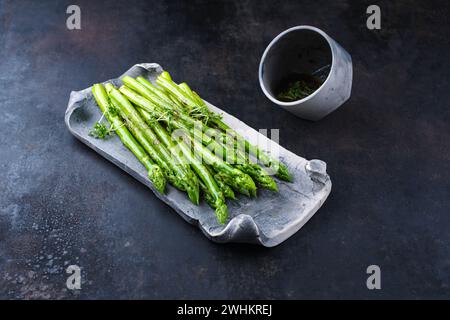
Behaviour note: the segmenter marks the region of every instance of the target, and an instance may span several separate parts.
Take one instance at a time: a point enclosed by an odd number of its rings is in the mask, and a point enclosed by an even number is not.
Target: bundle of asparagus
[[[105,138],[115,132],[124,144],[147,169],[149,178],[159,192],[164,193],[167,182],[187,193],[190,200],[195,204],[199,204],[201,193],[207,203],[215,210],[218,221],[224,225],[228,217],[228,211],[225,199],[235,199],[235,191],[250,197],[256,197],[257,186],[278,192],[276,181],[268,174],[266,167],[277,170],[275,176],[282,180],[293,181],[285,165],[245,139],[221,120],[221,116],[211,111],[197,93],[185,83],[176,84],[168,72],[162,72],[154,84],[141,77],[134,78],[127,76],[122,78],[123,85],[117,89],[111,84],[94,84],[92,92],[103,114],[101,119],[96,123],[91,134],[98,138]],[[103,117],[110,123],[109,128],[102,122]]]

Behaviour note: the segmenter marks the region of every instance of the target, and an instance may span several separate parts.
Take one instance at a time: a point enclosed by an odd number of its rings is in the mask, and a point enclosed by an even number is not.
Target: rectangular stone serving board
[[[239,242],[259,244],[268,247],[276,246],[294,234],[309,220],[325,201],[331,190],[331,181],[326,171],[326,163],[320,160],[307,160],[285,149],[241,121],[207,102],[210,109],[223,115],[223,121],[236,130],[250,130],[261,148],[277,146],[280,160],[286,165],[293,176],[293,184],[276,179],[279,187],[279,193],[258,189],[258,198],[249,198],[238,194],[237,200],[227,202],[230,218],[224,226],[218,223],[213,210],[207,204],[202,201],[199,206],[192,204],[184,193],[168,185],[167,194],[161,194],[155,190],[147,177],[146,170],[130,151],[123,145],[117,135],[105,140],[96,139],[88,135],[94,123],[101,117],[101,111],[97,105],[89,87],[83,90],[71,92],[65,116],[65,121],[68,129],[79,140],[150,188],[156,196],[170,206],[186,221],[199,227],[206,236],[213,241],[221,243],[232,242]],[[125,74],[133,77],[142,76],[154,83],[155,79],[163,70],[161,66],[155,63],[141,63],[133,66],[121,76],[104,82],[110,82],[117,86],[122,85],[120,80]]]

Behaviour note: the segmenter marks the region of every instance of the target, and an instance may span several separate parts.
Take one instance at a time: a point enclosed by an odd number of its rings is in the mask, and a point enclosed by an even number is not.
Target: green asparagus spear
[[[178,151],[170,136],[164,127],[150,114],[146,111],[140,108],[136,108],[141,115],[144,120],[154,131],[157,135],[160,140],[164,145],[171,153],[175,160],[185,168],[188,178],[194,185],[198,185],[198,179],[194,172],[191,170],[189,161],[185,158],[183,154]]]
[[[222,152],[216,155],[225,159],[230,160],[234,164],[239,164],[239,169],[248,174],[257,181],[261,187],[275,191],[279,191],[275,182],[266,171],[255,164],[249,163],[248,158],[241,152],[238,162],[233,155],[236,151],[231,149],[239,149],[239,147],[236,148],[228,146],[226,150],[223,146],[225,144],[216,142],[210,137],[215,136],[219,136],[222,140],[231,139],[235,140],[231,137],[224,136],[223,132],[217,130],[206,126],[202,126],[205,134],[201,134],[201,130],[194,130],[197,128],[196,121],[183,114],[179,115],[168,119],[164,119],[168,122],[168,126],[174,126],[177,128],[182,128],[186,130],[194,131],[196,136],[200,134],[203,143],[216,152],[219,150],[223,149]],[[147,110],[151,110],[153,114],[162,112],[161,107],[162,102],[155,99],[151,101],[130,90],[124,92],[133,102]],[[152,93],[132,82],[134,79],[125,79],[125,83],[129,83],[133,84],[135,89],[149,98],[152,98]],[[192,92],[188,86],[185,84],[181,86],[187,92]],[[228,154],[224,153],[228,148]],[[193,130],[190,129],[194,126]]]
[[[244,164],[236,164],[235,167],[247,174],[255,180],[258,186],[275,192],[279,191],[276,183],[272,177],[262,168],[258,164],[252,163],[246,163]]]
[[[172,77],[171,76],[167,71],[163,71],[160,75],[160,77],[164,78],[169,81],[172,81]]]
[[[144,133],[145,139],[153,143],[153,146],[159,154],[172,170],[175,175],[179,180],[181,185],[183,186],[192,202],[195,204],[199,204],[199,190],[198,181],[196,182],[188,173],[182,163],[179,163],[173,159],[171,153],[160,142],[157,136],[149,126],[144,122],[139,114],[127,99],[116,89],[112,85],[106,89],[112,100],[116,102],[120,110],[128,121],[129,127],[136,127]]]
[[[177,98],[185,105],[197,113],[201,113],[204,119],[207,119],[207,123],[212,123],[225,132],[237,138],[237,142],[243,146],[247,152],[253,155],[267,167],[273,168],[277,170],[276,175],[279,178],[286,181],[292,181],[292,177],[284,164],[273,158],[268,154],[257,146],[253,145],[221,120],[220,116],[212,116],[213,113],[209,111],[209,110],[204,102],[197,93],[191,90],[189,86],[185,83],[178,85],[172,81],[170,76],[165,70],[158,78],[156,83],[172,94]]]
[[[268,154],[257,146],[253,145],[233,129],[226,124],[219,118],[214,117],[210,119],[217,127],[236,138],[239,144],[241,144],[245,149],[245,151],[253,155],[267,167],[272,167],[277,170],[276,175],[279,178],[286,181],[292,182],[292,177],[289,172],[287,168],[284,164],[277,160],[273,158]],[[204,102],[196,92],[191,90],[185,83],[183,86],[189,88],[188,92],[192,92],[192,99],[197,103],[206,106],[205,102]]]
[[[202,131],[195,128],[191,130],[180,121],[176,119],[172,119],[170,123],[173,126],[178,129],[183,129],[192,133],[196,139],[202,142],[206,146],[218,157],[234,165],[243,172],[248,174],[262,187],[277,192],[278,190],[276,183],[268,173],[258,165],[250,162],[240,150],[234,150],[234,146],[228,146],[218,142],[206,134],[203,134]],[[151,114],[142,109],[138,108],[147,123],[153,121]],[[161,140],[167,141],[167,138],[158,134]],[[231,196],[229,190],[226,194]],[[166,146],[168,146],[170,142],[166,142]],[[213,132],[211,135],[218,134]],[[213,130],[207,130],[208,133]]]
[[[155,147],[154,141],[149,140],[141,128],[137,126],[133,125],[133,123],[127,119],[125,114],[121,111],[117,102],[113,99],[111,99],[111,103],[116,106],[117,110],[119,110],[119,114],[124,118],[124,121],[129,130],[132,134],[139,142],[147,152],[154,161],[159,165],[167,179],[170,183],[178,189],[182,191],[186,191],[185,185],[176,175],[174,171],[167,161],[163,158],[159,152]]]
[[[150,82],[146,79],[142,77],[137,77],[136,80],[147,88],[151,92],[156,95],[161,99],[165,101],[168,105],[175,104],[177,110],[183,112],[187,110],[183,110],[183,105],[177,100],[172,98],[166,94],[166,92],[155,86]]]
[[[189,87],[187,83],[183,82],[178,85],[186,94],[186,95],[192,99],[195,104],[200,105],[205,105],[204,101]]]
[[[157,104],[150,100],[139,94],[135,91],[126,86],[121,86],[119,89],[122,94],[135,105],[145,110],[155,117],[168,122],[168,126],[174,120],[178,120],[183,122],[187,127],[192,128],[196,126],[200,127],[202,126],[201,122],[195,120],[188,116],[188,115],[173,109],[170,106],[162,104]]]
[[[245,173],[249,175],[263,188],[278,192],[278,188],[276,183],[272,177],[262,168],[257,163],[252,163],[244,153],[233,145],[229,145],[221,143],[205,134],[203,134],[197,130],[192,130],[191,132],[196,140],[202,143],[219,158],[223,159]]]
[[[168,149],[171,150],[173,155],[181,155],[176,151],[181,151],[181,154],[197,173],[201,180],[200,187],[207,193],[206,198],[207,202],[214,208],[215,208],[218,219],[221,223],[225,223],[228,214],[224,199],[225,194],[221,194],[222,188],[219,186],[222,185],[229,197],[234,199],[234,193],[228,186],[216,181],[205,165],[200,162],[197,158],[193,156],[187,145],[182,141],[180,141],[175,145],[165,128],[158,123],[150,113],[142,109],[138,109],[146,122],[155,129],[155,132]]]
[[[160,193],[164,193],[166,184],[166,180],[160,167],[154,163],[141,146],[123,124],[122,119],[112,110],[108,96],[102,84],[94,84],[92,90],[94,96],[101,110],[107,119],[114,128],[117,134],[123,143],[137,158],[145,167],[147,169],[149,178],[155,187]]]
[[[232,199],[230,200],[234,200],[236,199],[235,194],[232,188],[227,184],[226,183],[220,175],[215,174],[214,177],[215,181],[216,181],[218,186],[225,198]],[[213,173],[213,169],[212,168],[210,169],[208,168],[212,176]]]
[[[138,110],[146,122],[151,126],[154,125],[156,133],[160,139],[169,150],[171,150],[174,155],[179,156],[178,150],[171,137],[164,127],[159,124],[150,113],[142,109],[138,108]],[[235,199],[234,191],[219,177],[215,176],[214,177],[220,190],[226,198]],[[214,172],[205,164],[203,164],[206,168],[209,172],[212,177]],[[186,159],[187,163],[189,163],[193,166],[203,165],[198,163],[190,163],[190,159]],[[189,149],[184,146],[181,151],[186,158],[184,154]],[[180,124],[177,128],[186,130],[186,128]],[[180,161],[184,161],[181,158]]]
[[[160,89],[153,86],[148,81],[144,84],[129,76],[122,77],[122,82],[128,87],[139,93],[142,96],[165,109],[169,108],[173,111],[176,111],[179,107],[166,95]]]
[[[157,77],[156,83],[172,96],[180,101],[189,111],[189,115],[194,118],[201,121],[206,124],[213,119],[218,118],[220,119],[220,116],[214,113],[209,111],[205,104],[201,104],[197,103],[194,99],[192,99],[188,92],[185,91],[187,85],[180,86],[175,83],[171,78],[168,72],[164,71]]]
[[[184,93],[184,91],[179,88],[177,84],[172,81],[172,80],[167,78],[165,75],[168,75],[168,72],[164,71],[157,79],[156,82],[158,85],[168,92],[169,92],[182,102],[185,106],[191,110],[197,107],[197,105],[189,96]]]
[[[251,177],[238,169],[233,167],[218,157],[217,157],[208,149],[202,145],[202,143],[188,137],[196,153],[196,155],[201,157],[203,161],[212,166],[217,173],[218,177],[222,179],[225,183],[229,185],[241,193],[248,196],[256,196],[256,191],[257,189],[255,184]],[[186,137],[190,134],[186,133]]]
[[[145,86],[145,79],[143,79],[142,83],[146,88],[136,84],[132,78],[123,77],[123,81],[128,85],[120,87],[121,92],[131,101],[139,107],[144,109],[156,117],[157,116],[162,120],[167,122],[168,128],[177,123],[178,127],[181,123],[184,127],[188,127],[190,131],[193,128],[197,128],[203,131],[211,137],[216,136],[220,137],[223,142],[227,140],[227,135],[219,130],[207,126],[197,119],[192,118],[182,110],[169,104],[165,104],[162,100],[155,96],[148,86],[153,86],[147,82]],[[130,89],[132,86],[136,91]]]
[[[163,172],[169,182],[177,188],[182,191],[186,191],[185,185],[183,184],[181,180],[177,178],[175,173],[169,163],[164,159],[156,148],[154,141],[148,139],[141,127],[135,125],[128,119],[126,115],[121,109],[117,101],[113,99],[109,99],[124,120],[124,122],[128,129],[154,161],[159,165]],[[106,89],[110,91],[115,88],[110,84],[106,84]]]
[[[238,143],[239,144],[244,147],[246,152],[251,154],[257,158],[265,167],[276,169],[276,176],[282,180],[292,182],[292,177],[289,172],[286,166],[278,160],[272,158],[269,154],[262,150],[257,146],[253,145],[238,133],[226,124],[221,120],[214,120],[214,123],[221,129],[231,135],[235,137]]]
[[[201,190],[204,197],[204,200],[210,205],[213,209],[215,205],[214,199],[210,192],[206,186],[202,181],[203,180],[199,180],[199,182],[200,190]]]
[[[184,156],[185,156],[200,178],[202,182],[206,187],[207,191],[207,195],[209,204],[215,209],[216,215],[220,223],[223,224],[225,223],[228,216],[228,211],[225,202],[224,196],[221,191],[215,180],[208,170],[195,156],[186,144],[182,140],[177,143],[177,147],[181,150]]]
[[[170,149],[171,145],[170,137],[169,137],[167,132],[166,131],[162,126],[150,113],[145,110],[140,108],[136,108],[136,109],[142,117],[143,119],[147,124],[147,125],[153,129],[162,143],[163,143],[166,148]]]

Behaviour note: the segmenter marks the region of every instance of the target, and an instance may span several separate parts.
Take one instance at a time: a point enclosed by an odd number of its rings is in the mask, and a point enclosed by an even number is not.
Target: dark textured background
[[[450,8],[447,1],[238,1],[170,1],[72,1],[0,1],[0,298],[450,298],[450,158],[449,61]],[[299,155],[326,160],[333,183],[333,190],[327,202],[304,228],[278,247],[269,249],[248,245],[218,245],[209,241],[194,227],[186,223],[142,185],[75,139],[66,129],[63,119],[70,92],[116,76],[137,62],[158,62],[172,73],[176,80],[186,80],[207,99],[255,128],[281,128],[281,144]],[[322,28],[351,53],[354,65],[353,97],[341,108],[317,124],[302,120],[274,107],[262,94],[257,79],[257,68],[261,54],[271,39],[286,28],[302,24],[310,24]],[[65,289],[65,266],[75,263],[83,268],[82,290],[75,293]],[[382,31],[370,31],[365,27],[367,5],[374,3],[382,8]],[[80,5],[82,12],[82,31],[66,30],[66,7],[73,3]],[[369,291],[366,287],[366,267],[371,264],[381,265],[383,290]]]

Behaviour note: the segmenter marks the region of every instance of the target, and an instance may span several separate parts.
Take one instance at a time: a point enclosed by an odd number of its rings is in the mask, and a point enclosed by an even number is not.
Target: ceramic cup
[[[352,61],[350,55],[335,41],[320,29],[310,26],[296,26],[281,33],[273,39],[264,52],[259,65],[259,81],[264,94],[274,103],[299,117],[310,120],[319,120],[340,106],[350,97],[352,82]],[[289,102],[280,101],[276,97],[277,90],[285,78],[293,74],[307,74],[316,76],[323,82],[318,89],[308,96],[300,100]]]

